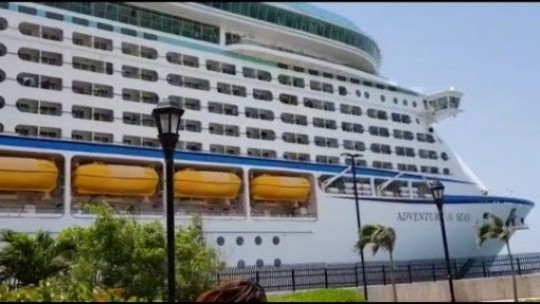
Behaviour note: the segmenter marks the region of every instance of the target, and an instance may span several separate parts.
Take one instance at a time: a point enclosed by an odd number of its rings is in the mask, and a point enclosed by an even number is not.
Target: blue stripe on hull
[[[444,204],[488,204],[509,203],[525,205],[533,207],[535,205],[532,201],[521,199],[505,197],[491,196],[478,196],[456,195],[445,195]],[[418,204],[434,204],[433,200],[425,199],[417,199],[395,198],[388,198],[366,197],[360,197],[360,200],[375,201],[388,202],[395,203]],[[331,198],[333,197],[343,199],[351,199],[354,197],[348,196],[327,196]]]
[[[135,147],[106,144],[89,143],[61,140],[45,139],[0,135],[0,145],[19,147],[24,147],[63,151],[122,155],[129,156],[155,158],[163,158],[163,153],[161,149]],[[185,161],[221,163],[233,165],[246,165],[263,167],[296,169],[306,171],[313,171],[333,173],[340,173],[348,166],[327,164],[307,163],[273,159],[267,159],[199,152],[177,151],[175,154],[175,159]],[[401,172],[396,171],[367,168],[357,168],[357,174],[380,177],[394,177]],[[431,180],[437,179],[441,181],[460,183],[473,184],[471,182],[442,178],[437,178],[427,177]],[[412,174],[404,174],[400,177],[411,179],[423,180],[423,176]]]

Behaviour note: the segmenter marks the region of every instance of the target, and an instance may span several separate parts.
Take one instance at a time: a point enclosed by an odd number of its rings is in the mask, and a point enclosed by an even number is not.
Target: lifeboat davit
[[[59,172],[56,164],[52,161],[33,158],[13,157],[0,157],[0,190],[5,191],[37,192],[50,193],[56,188],[58,179]]]
[[[310,184],[308,178],[298,177],[281,176],[269,175],[262,175],[252,179],[250,185],[251,197],[255,200],[273,201],[277,202],[282,201],[294,201],[303,202],[307,201],[310,191]]]
[[[93,163],[89,164],[81,165],[74,170],[72,183],[74,191],[79,194],[90,195],[112,195],[139,196],[146,197],[154,195],[159,181],[159,177],[157,173],[153,168],[131,165],[117,165]]]
[[[174,181],[175,197],[211,198],[233,199],[237,197],[241,184],[240,178],[235,173],[212,171],[201,171],[189,169],[175,172]]]

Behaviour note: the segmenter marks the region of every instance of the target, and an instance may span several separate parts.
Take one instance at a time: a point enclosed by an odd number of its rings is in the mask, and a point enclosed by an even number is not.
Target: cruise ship
[[[164,172],[163,153],[151,113],[160,101],[175,102],[185,109],[175,159],[174,188],[176,223],[182,227],[195,212],[202,215],[206,241],[218,250],[229,266],[279,266],[288,264],[357,262],[360,257],[353,247],[358,237],[354,189],[358,190],[361,224],[381,224],[393,227],[397,233],[395,260],[444,258],[437,208],[429,189],[430,181],[438,180],[445,185],[444,209],[451,258],[498,254],[502,247],[497,241],[477,248],[474,231],[490,212],[521,226],[534,204],[530,200],[492,195],[436,132],[439,121],[458,118],[463,93],[453,88],[425,94],[399,85],[380,75],[382,54],[377,42],[348,19],[305,3],[189,2],[1,2],[0,15],[0,227],[31,233],[41,229],[56,233],[69,226],[90,226],[95,217],[85,211],[84,205],[106,202],[120,214],[129,214],[141,221],[165,221],[163,188]],[[355,160],[356,176],[353,180],[351,159],[342,153],[361,153]],[[386,255],[365,255],[367,261],[386,259]]]

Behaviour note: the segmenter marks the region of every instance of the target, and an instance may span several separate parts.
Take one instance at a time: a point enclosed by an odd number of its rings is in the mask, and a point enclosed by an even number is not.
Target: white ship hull
[[[317,215],[311,218],[251,216],[248,212],[240,216],[203,216],[203,227],[208,243],[216,248],[229,266],[236,266],[241,259],[246,265],[255,265],[258,259],[266,265],[274,265],[277,258],[283,264],[310,263],[334,263],[355,262],[359,260],[359,255],[354,249],[357,227],[354,196],[350,195],[327,194],[318,186],[312,194],[317,206]],[[396,260],[436,259],[444,257],[440,227],[437,210],[433,201],[428,199],[372,198],[360,198],[361,224],[381,224],[391,226],[398,232],[394,256]],[[488,242],[479,249],[476,244],[476,226],[483,221],[484,213],[492,213],[505,219],[512,215],[518,219],[525,218],[533,206],[531,202],[524,200],[484,196],[465,196],[447,191],[444,209],[446,227],[451,257],[473,257],[483,255],[496,255],[503,246],[501,242]],[[64,207],[64,215],[46,215],[30,214],[19,211],[3,214],[0,227],[31,233],[41,229],[55,233],[69,226],[88,226],[94,221],[91,215],[74,213],[69,202]],[[118,155],[75,152],[55,149],[49,141],[0,137],[0,146],[0,150],[51,153],[62,153],[67,160],[75,155],[84,155],[102,158],[116,159]],[[175,163],[179,164],[223,166],[227,164],[198,161],[185,161],[192,156],[182,153],[177,153]],[[135,216],[140,221],[156,220],[165,223],[165,214]],[[262,166],[236,165],[246,172],[256,168],[270,172],[278,169],[282,173],[284,168],[270,168]],[[386,253],[380,253],[375,256],[368,252],[365,256],[366,261],[387,260]],[[65,142],[57,144],[66,149],[74,149],[75,145],[90,147],[98,145]],[[162,151],[154,149],[145,149],[151,157],[141,159],[155,161]],[[189,215],[176,216],[177,227],[188,222]],[[124,158],[130,158],[125,152],[141,153],[143,149],[128,148],[116,153],[124,153]],[[297,169],[288,171],[307,173],[315,178],[327,172],[321,171],[303,172]],[[35,147],[22,149],[10,145],[15,143]],[[451,187],[448,181],[449,189],[467,188],[467,184]],[[217,245],[217,237],[224,237],[224,245]],[[256,236],[263,240],[260,245],[255,244]],[[274,236],[280,238],[277,246],[273,242]],[[69,191],[65,195],[68,202],[72,199]],[[243,238],[243,244],[237,244],[237,237]],[[51,148],[34,148],[40,146]],[[65,186],[69,186],[68,178]]]

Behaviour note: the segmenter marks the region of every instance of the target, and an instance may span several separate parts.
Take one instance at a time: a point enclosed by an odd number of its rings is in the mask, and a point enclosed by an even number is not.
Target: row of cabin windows
[[[21,73],[17,78],[21,85],[32,87],[37,87],[40,82],[42,88],[59,89],[62,87],[61,79],[47,76],[41,76],[33,74]],[[74,93],[113,98],[113,88],[107,85],[95,84],[78,81],[73,81],[72,85],[72,89]],[[135,101],[142,101],[146,103],[156,103],[159,101],[157,94],[133,89],[123,89],[122,95],[124,100]],[[213,102],[209,102],[208,108],[209,112],[228,115],[237,116],[239,112],[236,105]],[[308,124],[306,116],[283,113],[281,117],[283,122],[293,124],[304,125]],[[274,120],[273,112],[266,110],[260,110],[252,108],[246,116],[268,120]],[[336,121],[317,117],[313,119],[313,125],[317,127],[331,129],[337,129]],[[342,121],[341,126],[342,130],[348,132],[363,133],[364,130],[362,125]],[[387,128],[374,126],[370,126],[369,131],[371,135],[376,136],[389,137],[389,132]],[[394,137],[398,139],[413,140],[413,132],[394,129]],[[182,104],[187,108],[196,110],[200,110],[200,101],[195,99],[189,99]],[[433,136],[429,134],[417,133],[417,137],[419,141],[435,142]],[[183,102],[172,95],[172,100]],[[188,83],[192,83],[188,87],[195,84],[188,81],[191,79],[187,78]]]
[[[79,57],[73,57],[73,68],[108,74],[114,73],[112,63]],[[182,75],[169,74],[166,79],[170,85],[183,86],[204,90],[210,90],[209,82],[203,79],[187,77],[184,84]],[[136,67],[123,65],[121,70],[123,77],[140,79],[154,82],[158,80],[158,73],[153,70],[140,69]],[[91,42],[101,38],[74,32],[74,43],[89,47],[98,45],[102,49],[112,50],[112,40],[99,40],[93,44]],[[122,53],[153,59],[157,58],[157,53],[154,49],[129,43],[122,43]],[[169,62],[195,67],[199,66],[197,57],[168,52],[166,57]],[[219,93],[245,97],[247,96],[246,88],[242,86],[237,86],[218,82],[217,89]],[[234,75],[236,74],[234,65],[211,60],[207,60],[207,69]],[[333,103],[304,97],[304,103],[305,107],[335,111]],[[294,85],[300,87],[304,86],[302,79],[280,74],[278,80],[283,84]],[[57,53],[41,56],[44,63],[56,65],[62,65],[62,55]],[[25,49],[20,55],[21,59],[37,62],[40,58],[38,50]],[[332,84],[311,81],[310,85],[313,90],[328,92],[333,92]],[[270,91],[253,89],[253,98],[270,101],[274,98]],[[280,94],[279,99],[282,103],[294,105],[298,104],[297,97],[289,94]],[[386,112],[378,110],[370,109],[368,113],[368,117],[387,120]],[[361,115],[360,107],[350,106],[341,107],[342,112],[355,115]],[[402,114],[392,113],[392,120],[399,122],[410,123],[410,116]],[[262,71],[257,77],[264,80],[272,77],[268,72]]]
[[[19,29],[22,34],[32,36],[59,41],[63,41],[63,32],[61,29],[42,26],[35,24],[24,22],[19,25]],[[73,43],[76,45],[111,51],[113,50],[113,43],[111,39],[103,38],[80,33],[74,32],[72,38]],[[121,49],[124,54],[151,59],[158,59],[158,52],[153,48],[136,44],[122,42]],[[197,57],[173,52],[166,53],[166,59],[171,63],[197,68],[199,67],[199,60]],[[206,60],[206,66],[207,70],[220,72],[232,75],[236,75],[236,65],[212,60]],[[269,81],[273,78],[269,72],[245,67],[243,70],[244,77],[253,78],[265,81]],[[278,82],[284,85],[290,85],[301,88],[305,88],[305,83],[303,78],[280,74],[278,77]],[[334,90],[333,84],[312,80],[310,82],[310,89],[316,91],[320,91],[333,94]],[[338,86],[338,93],[342,96],[348,95],[348,91],[346,87]],[[365,91],[363,96],[369,100],[369,92]],[[369,86],[374,86],[368,81],[364,81],[364,85]],[[361,92],[356,89],[356,96],[361,97]],[[402,103],[407,106],[407,101],[405,98]],[[381,101],[385,101],[384,95],[381,95]],[[323,77],[330,75],[329,73],[323,73]],[[381,85],[376,85],[377,88],[385,88]],[[342,76],[337,78],[338,80],[346,78]],[[413,106],[416,107],[416,102],[412,102]],[[393,101],[397,104],[396,96]],[[309,73],[313,75],[318,75],[318,73]],[[358,85],[360,81],[355,81]]]
[[[17,134],[25,136],[32,136],[50,138],[62,138],[62,133],[60,128],[44,127],[25,125],[18,125],[15,129]],[[73,130],[71,138],[75,140],[105,143],[114,143],[114,137],[112,133],[95,132],[79,130]],[[123,136],[123,144],[147,147],[159,147],[159,143],[158,139],[133,136]],[[241,148],[236,146],[229,146],[214,144],[210,144],[210,152],[232,154],[237,155],[241,155]],[[274,150],[270,150],[251,148],[247,148],[247,155],[250,156],[272,158],[276,158],[277,154]],[[283,152],[283,158],[290,160],[307,161],[311,161],[311,156],[307,153]],[[202,144],[195,142],[185,142],[179,141],[177,149],[184,149],[194,151],[202,151]],[[319,163],[327,163],[340,164],[340,158],[336,156],[316,155],[315,161]],[[372,166],[376,168],[393,169],[392,162],[373,161]],[[417,172],[416,165],[404,164],[398,164],[398,170],[403,171],[410,171]],[[421,166],[421,172],[428,173],[439,174],[438,167],[429,166]],[[367,164],[365,160],[357,160],[356,165],[363,166]],[[443,168],[443,174],[450,174],[449,169]],[[346,164],[350,165],[350,159],[345,159]]]
[[[37,113],[58,116],[62,114],[62,105],[59,103],[26,99],[19,99],[16,104],[17,108],[21,111],[31,113]],[[115,118],[111,109],[97,108],[85,106],[73,105],[71,113],[74,118],[108,122],[112,122]],[[130,112],[123,112],[122,120],[125,124],[155,127],[155,123],[152,117],[146,114]],[[240,137],[240,131],[238,126],[210,123],[208,129],[210,134]],[[267,129],[248,128],[245,133],[247,138],[255,139],[272,140],[276,139],[275,132]],[[282,138],[286,142],[290,143],[309,144],[308,136],[303,134],[284,133]],[[339,148],[338,139],[315,136],[314,141],[315,145],[323,147]],[[183,119],[181,125],[182,130],[194,132],[202,132],[202,124],[198,121]],[[343,147],[347,149],[365,151],[365,145],[361,142],[355,142],[344,140]],[[405,147],[396,146],[395,151],[395,155],[415,157],[414,149]],[[370,149],[375,153],[391,154],[390,146],[386,145],[372,144]],[[419,149],[419,154],[420,158],[438,159],[436,151]],[[443,152],[440,158],[447,160],[447,155]],[[370,126],[370,134],[372,129],[377,127]],[[317,120],[314,117],[314,125]]]
[[[91,95],[94,90],[94,96],[106,97],[113,98],[113,86],[85,83],[78,81],[73,81],[73,92],[81,94]],[[172,85],[202,90],[210,90],[210,84],[208,80],[192,77],[187,77],[176,74],[168,74],[167,81]],[[246,88],[242,86],[238,86],[219,82],[217,88],[219,93],[230,94],[237,96],[247,96]],[[157,73],[154,71],[142,69],[140,74],[138,68],[124,66],[129,73],[124,73],[124,76],[136,75],[145,81],[157,81]],[[311,108],[323,109],[327,111],[335,111],[334,103],[305,97],[304,100],[304,106]],[[17,78],[21,85],[32,87],[38,87],[41,77],[35,74],[21,73]],[[41,80],[42,84],[41,87],[58,90],[62,90],[62,80],[59,78],[43,76],[45,80]],[[253,95],[255,99],[268,100],[272,100],[272,92],[264,90],[253,89]],[[361,108],[356,106],[349,106],[341,104],[340,110],[344,113],[351,113],[354,115],[361,115]],[[296,96],[287,94],[280,94],[279,98],[282,103],[297,105],[298,101]],[[386,119],[386,112],[373,109],[367,109],[368,116],[375,118]],[[132,96],[124,92],[122,94],[126,100],[132,100]],[[135,101],[140,98],[134,97]]]

